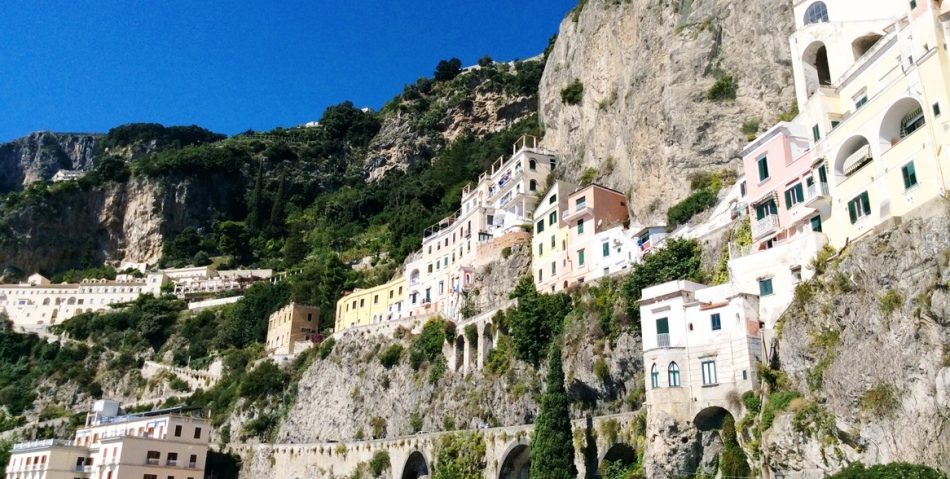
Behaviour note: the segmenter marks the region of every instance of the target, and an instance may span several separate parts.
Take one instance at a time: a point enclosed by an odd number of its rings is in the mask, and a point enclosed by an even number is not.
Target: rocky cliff
[[[4,144],[0,144],[0,193],[19,190],[27,184],[40,180],[49,180],[58,170],[87,170],[92,168],[96,143],[102,135],[88,134],[55,133],[40,131]]]
[[[824,274],[798,288],[795,302],[783,318],[779,344],[780,369],[788,376],[789,386],[804,395],[776,417],[772,427],[763,432],[761,440],[764,459],[773,469],[802,473],[804,477],[821,477],[825,471],[836,471],[853,460],[869,464],[902,461],[925,464],[950,471],[950,295],[947,289],[950,273],[950,222],[944,212],[935,218],[913,220],[862,240],[840,255],[818,263]]]
[[[779,112],[790,108],[794,98],[787,39],[794,25],[789,3],[763,0],[627,0],[582,0],[561,24],[558,40],[547,62],[540,88],[540,111],[545,128],[544,147],[562,153],[568,179],[578,180],[590,167],[597,181],[631,194],[630,205],[638,220],[645,223],[662,218],[668,207],[688,194],[690,174],[697,171],[741,168],[737,155],[748,139],[742,128],[754,130],[773,124]],[[728,88],[727,76],[733,78],[735,100],[710,101],[706,95],[717,81]],[[579,104],[571,106],[562,100],[561,91],[577,79],[584,88]]]

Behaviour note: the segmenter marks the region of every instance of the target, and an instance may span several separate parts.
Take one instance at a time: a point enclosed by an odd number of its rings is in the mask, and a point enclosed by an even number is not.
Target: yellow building
[[[950,178],[942,163],[950,159],[947,149],[948,133],[941,113],[948,105],[950,78],[950,58],[940,16],[950,9],[935,2],[895,2],[888,0],[845,0],[805,1],[794,3],[799,26],[791,39],[797,93],[801,114],[797,120],[811,129],[814,178],[820,178],[822,194],[807,195],[806,205],[820,213],[822,227],[832,245],[840,248],[890,219],[911,215],[925,215],[940,208],[937,200],[946,190]]]
[[[266,347],[269,354],[278,355],[286,355],[298,353],[311,345],[314,337],[318,335],[320,328],[320,311],[318,307],[297,304],[292,302],[270,316],[268,324]]]
[[[406,280],[404,275],[388,283],[368,289],[357,289],[351,292],[347,292],[337,303],[335,331],[339,331],[343,329],[362,326],[400,319],[408,316],[408,312],[404,305]]]

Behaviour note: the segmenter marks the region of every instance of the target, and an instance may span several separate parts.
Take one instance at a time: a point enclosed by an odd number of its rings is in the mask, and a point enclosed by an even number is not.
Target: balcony
[[[778,215],[770,215],[757,220],[752,223],[753,229],[753,239],[759,239],[769,234],[776,232],[779,226]]]
[[[168,459],[166,462],[166,466],[173,467],[177,467],[179,466],[179,462],[176,460],[172,459]]]
[[[667,333],[661,333],[657,335],[657,346],[660,348],[670,348],[670,335]]]
[[[154,465],[156,466],[160,464],[160,459],[156,458],[149,458],[145,460],[145,465]]]
[[[195,462],[189,462],[188,464],[188,468],[191,469],[196,469],[197,467],[197,463]]]
[[[568,222],[584,217],[589,216],[593,216],[594,211],[592,207],[583,204],[579,205],[572,211],[567,212],[562,219],[566,222]]]
[[[818,182],[806,187],[806,198],[804,202],[805,206],[813,208],[820,208],[826,206],[831,203],[830,189],[827,182]]]

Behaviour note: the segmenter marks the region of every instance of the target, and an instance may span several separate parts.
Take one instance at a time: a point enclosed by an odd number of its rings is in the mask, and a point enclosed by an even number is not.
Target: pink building
[[[822,166],[813,171],[808,128],[798,124],[782,122],[772,128],[746,147],[742,153],[746,181],[753,240],[753,251],[768,249],[775,244],[810,231],[821,231],[821,212],[815,209],[823,203],[816,200],[828,196],[827,173]]]
[[[600,233],[623,224],[628,218],[628,210],[625,194],[599,185],[590,185],[571,194],[568,198],[568,208],[562,216],[569,230],[567,263],[570,267],[571,277],[568,284],[582,283],[595,277],[595,272],[600,273],[599,264],[604,257],[609,256],[609,245],[605,247],[595,237]]]

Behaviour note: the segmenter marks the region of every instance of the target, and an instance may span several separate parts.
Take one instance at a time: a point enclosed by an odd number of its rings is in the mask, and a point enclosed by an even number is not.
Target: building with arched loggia
[[[950,134],[942,114],[950,100],[950,56],[947,51],[949,3],[930,0],[896,2],[889,0],[802,0],[793,3],[797,28],[790,41],[797,99],[800,112],[794,142],[807,141],[805,154],[747,148],[743,156],[747,176],[755,176],[768,185],[759,205],[750,205],[757,247],[764,249],[784,240],[783,233],[793,228],[823,232],[831,245],[839,248],[888,222],[900,221],[903,217],[926,216],[940,209],[938,198],[950,188],[950,149]],[[800,217],[782,219],[794,210]]]

